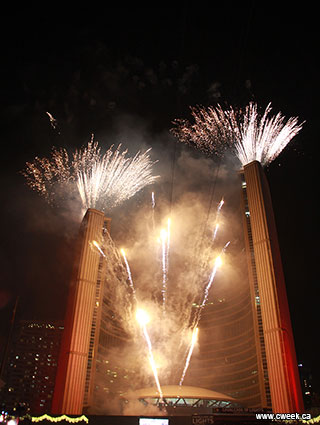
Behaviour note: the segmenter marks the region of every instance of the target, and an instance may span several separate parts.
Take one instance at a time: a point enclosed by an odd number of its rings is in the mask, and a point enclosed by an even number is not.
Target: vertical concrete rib
[[[299,412],[303,411],[303,405],[294,344],[289,311],[278,243],[275,223],[268,185],[260,163],[255,161],[243,167],[244,173],[250,218],[257,276],[261,305],[261,309],[270,387],[273,412]]]
[[[104,222],[104,213],[89,208],[83,220],[78,246],[79,250],[70,287],[68,303],[65,321],[65,327],[60,354],[55,388],[52,406],[52,413],[59,414],[75,414],[82,414],[90,337],[91,327],[94,308],[96,287],[98,272],[99,254],[90,248],[90,243],[94,240],[99,240],[101,236]]]

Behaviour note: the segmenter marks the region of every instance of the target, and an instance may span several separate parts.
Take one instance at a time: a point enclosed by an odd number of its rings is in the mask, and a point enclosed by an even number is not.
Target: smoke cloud
[[[108,367],[118,371],[125,370],[131,378],[127,386],[127,391],[156,385],[149,359],[148,347],[142,331],[135,317],[136,307],[141,308],[149,315],[149,321],[146,325],[161,385],[178,384],[184,367],[199,309],[217,256],[222,254],[224,264],[218,271],[209,293],[208,303],[223,302],[232,292],[235,296],[246,280],[246,267],[242,236],[243,232],[239,208],[240,202],[239,181],[233,159],[227,158],[223,160],[204,157],[188,147],[169,145],[167,150],[161,149],[171,137],[167,135],[158,135],[151,151],[154,158],[159,160],[155,167],[156,173],[160,175],[159,181],[151,187],[146,189],[112,213],[111,234],[114,243],[113,250],[124,248],[131,272],[136,301],[132,297],[127,274],[123,268],[121,280],[112,289],[114,300],[112,308],[128,338],[120,347],[111,348],[106,355]],[[167,267],[165,275],[165,295],[163,283],[163,245],[161,237],[161,229],[169,233],[168,218],[170,218],[170,245],[165,244]],[[197,342],[191,358],[190,371],[201,359],[201,348]],[[186,371],[186,381],[190,386],[200,384]],[[141,405],[130,404],[134,412],[141,412]],[[142,138],[142,145],[147,147],[148,135],[147,131]],[[138,143],[134,135],[130,138],[132,147]],[[218,212],[219,203],[223,199],[224,207]],[[106,382],[98,382],[101,388],[107,386]],[[106,404],[106,412],[110,413],[110,403]],[[228,248],[223,255],[223,249],[229,241]],[[200,338],[208,337],[206,330]],[[220,228],[213,237],[218,223]]]

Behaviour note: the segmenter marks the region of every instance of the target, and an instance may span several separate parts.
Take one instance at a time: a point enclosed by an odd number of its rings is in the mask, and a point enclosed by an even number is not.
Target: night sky
[[[287,7],[271,2],[247,1],[222,4],[213,2],[209,8],[200,9],[200,4],[186,2],[179,8],[112,8],[93,5],[67,10],[54,4],[43,4],[42,8],[27,7],[9,11],[2,14],[1,35],[2,107],[1,167],[2,197],[1,290],[0,294],[1,342],[6,340],[12,307],[16,296],[20,295],[18,318],[60,318],[63,309],[61,300],[66,293],[69,258],[72,262],[72,251],[76,228],[66,211],[55,211],[27,187],[19,171],[36,156],[48,156],[52,146],[74,148],[84,145],[93,134],[105,148],[129,135],[131,143],[122,142],[134,153],[139,147],[139,139],[144,147],[152,147],[156,152],[163,150],[173,165],[176,150],[181,149],[169,133],[173,118],[189,117],[189,105],[226,105],[243,106],[253,99],[264,108],[271,100],[275,114],[280,110],[285,117],[296,116],[305,123],[302,131],[266,170],[271,189],[281,249],[298,359],[312,369],[316,389],[320,390],[320,373],[316,349],[319,321],[318,298],[318,226],[316,220],[316,201],[318,190],[316,155],[318,110],[315,97],[319,87],[316,66],[318,47],[317,12],[311,7],[285,2]],[[58,120],[58,129],[52,129],[46,110]],[[168,188],[167,198],[172,197]]]

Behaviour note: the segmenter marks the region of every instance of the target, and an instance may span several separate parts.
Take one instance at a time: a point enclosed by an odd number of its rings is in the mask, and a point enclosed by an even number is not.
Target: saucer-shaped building
[[[168,414],[176,415],[177,414],[212,413],[218,408],[230,409],[234,408],[241,407],[237,402],[237,400],[228,395],[203,388],[192,386],[166,385],[161,387],[162,393],[162,400],[156,387],[143,388],[124,395],[123,398],[124,403],[129,403],[134,400],[139,400],[142,404],[142,406],[158,406],[166,410]]]

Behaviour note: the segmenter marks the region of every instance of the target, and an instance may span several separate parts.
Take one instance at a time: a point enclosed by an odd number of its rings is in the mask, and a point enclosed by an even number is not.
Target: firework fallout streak
[[[154,192],[152,192],[151,197],[152,205],[151,203],[152,207],[152,223],[153,231],[155,231],[155,208],[156,204],[155,200],[155,196]]]
[[[166,257],[167,259],[166,252],[166,246],[167,233],[165,229],[162,229],[160,235],[161,242],[162,248],[162,299],[163,301],[162,305],[163,309],[163,313],[165,313],[166,298],[167,280]]]
[[[123,257],[125,264],[127,272],[130,285],[135,302],[136,302],[136,295],[134,285],[130,268],[129,264],[126,257],[125,252],[122,248],[120,251]]]
[[[201,315],[202,311],[206,304],[209,294],[210,289],[212,285],[218,269],[222,264],[222,254],[224,254],[226,250],[230,243],[230,242],[231,241],[227,242],[222,250],[221,254],[217,257],[216,258],[210,275],[209,280],[205,288],[203,299],[200,305],[199,306],[198,311],[193,323],[193,327],[197,327],[201,318]]]
[[[194,327],[192,334],[192,338],[188,352],[184,368],[182,374],[179,384],[180,387],[184,381],[185,375],[189,366],[191,357],[194,349],[194,347],[197,341],[198,333],[199,329],[196,327],[195,329]]]
[[[169,262],[170,239],[171,233],[171,220],[172,219],[168,218],[167,225],[167,230],[163,229],[161,231],[160,236],[162,247],[162,286],[163,308],[163,313],[165,313],[166,305],[167,280],[168,276]]]
[[[136,318],[143,332],[145,340],[146,340],[148,348],[149,356],[149,360],[153,373],[158,391],[160,396],[160,400],[162,401],[163,397],[163,395],[160,384],[157,371],[156,365],[154,359],[151,341],[147,330],[146,326],[149,321],[149,318],[145,311],[141,309],[138,309],[136,313]]]
[[[222,207],[224,203],[224,201],[222,198],[220,202],[218,205],[216,219],[216,223],[215,228],[213,234],[213,242],[215,241],[219,227],[219,223],[218,220],[220,213]]]
[[[93,240],[92,244],[95,246],[103,257],[106,257],[105,253],[103,251],[97,242],[98,241]]]
[[[155,195],[153,191],[151,196],[152,198],[152,209],[154,210],[156,204],[155,201]]]

